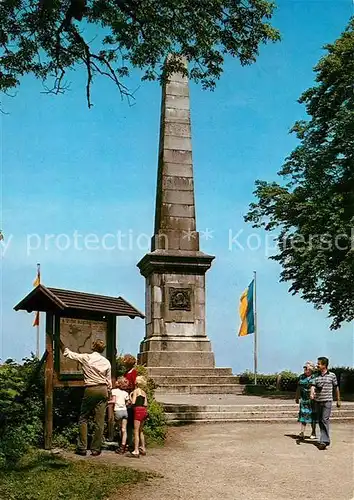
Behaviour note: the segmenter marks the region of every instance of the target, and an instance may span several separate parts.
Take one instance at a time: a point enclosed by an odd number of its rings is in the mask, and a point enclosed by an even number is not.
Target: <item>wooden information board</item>
[[[77,353],[88,353],[92,352],[91,348],[94,341],[100,339],[107,345],[107,322],[94,320],[60,317],[59,324],[59,331],[60,339],[66,347]],[[59,375],[70,376],[78,376],[82,374],[79,363],[64,357],[60,351]],[[106,350],[102,354],[106,357]]]

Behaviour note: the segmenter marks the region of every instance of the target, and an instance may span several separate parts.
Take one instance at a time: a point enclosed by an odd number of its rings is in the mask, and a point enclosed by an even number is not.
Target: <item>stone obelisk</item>
[[[138,264],[141,273],[146,279],[146,333],[140,347],[139,362],[149,367],[181,367],[214,368],[215,364],[210,342],[206,334],[205,321],[205,274],[215,257],[202,253],[199,248],[199,234],[196,229],[191,130],[189,87],[188,78],[178,73],[172,75],[163,88],[162,101],[155,218],[155,227],[151,245],[151,252],[145,255]]]

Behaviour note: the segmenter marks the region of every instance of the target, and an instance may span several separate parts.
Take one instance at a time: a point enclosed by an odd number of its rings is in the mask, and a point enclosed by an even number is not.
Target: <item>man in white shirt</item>
[[[91,445],[91,453],[94,457],[100,455],[104,428],[105,415],[107,403],[112,389],[111,374],[111,363],[101,354],[105,349],[105,343],[101,340],[95,340],[92,346],[92,353],[76,353],[68,349],[61,342],[61,348],[65,357],[77,361],[81,364],[84,376],[85,387],[84,396],[82,402],[79,420],[79,433],[77,449],[77,454],[85,456],[87,452],[87,423],[90,415],[94,411],[94,420],[95,428]]]

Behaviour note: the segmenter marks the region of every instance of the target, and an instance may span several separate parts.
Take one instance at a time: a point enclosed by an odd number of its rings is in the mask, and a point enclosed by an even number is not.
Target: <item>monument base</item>
[[[194,337],[179,339],[181,338],[171,338],[169,335],[168,339],[162,337],[158,337],[151,339],[146,339],[140,343],[140,351],[138,358],[138,363],[150,367],[175,367],[176,369],[194,366],[201,368],[215,368],[215,363],[214,354],[213,354],[210,341],[204,337],[199,340]]]

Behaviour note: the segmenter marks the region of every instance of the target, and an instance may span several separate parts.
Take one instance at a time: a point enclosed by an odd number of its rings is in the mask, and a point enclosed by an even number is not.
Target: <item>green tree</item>
[[[23,75],[32,74],[44,81],[47,92],[62,93],[67,88],[66,79],[68,70],[83,66],[87,75],[86,92],[88,105],[91,106],[91,84],[96,76],[102,75],[110,79],[119,89],[122,95],[131,96],[130,91],[123,81],[133,67],[142,69],[142,80],[163,80],[175,70],[186,71],[178,56],[185,56],[190,63],[190,77],[205,88],[213,88],[222,71],[224,58],[227,54],[239,59],[243,66],[255,61],[260,44],[280,39],[278,31],[269,24],[275,5],[267,0],[126,0],[0,0],[0,91],[8,92],[18,86]],[[166,62],[166,56],[170,54],[175,55]]]
[[[316,84],[300,97],[299,102],[305,104],[309,120],[296,122],[291,131],[295,133],[300,142],[288,158],[278,174],[285,180],[282,184],[257,181],[255,193],[257,202],[251,204],[245,220],[252,223],[254,227],[263,227],[268,231],[277,230],[278,253],[271,257],[282,265],[281,280],[292,282],[289,292],[298,293],[306,300],[313,303],[317,309],[328,306],[332,329],[338,329],[344,321],[352,321],[354,317],[354,86],[354,18],[335,43],[325,46],[326,54],[314,69],[316,73]]]

